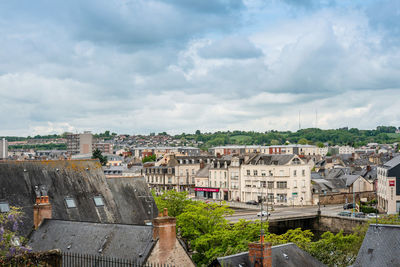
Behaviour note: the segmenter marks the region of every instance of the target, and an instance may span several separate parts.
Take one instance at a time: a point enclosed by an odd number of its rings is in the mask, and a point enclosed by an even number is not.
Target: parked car
[[[268,211],[268,213],[265,211],[261,211],[263,212],[258,212],[257,215],[258,217],[263,216],[271,216],[271,215]]]
[[[351,217],[351,212],[349,211],[341,211],[343,212],[339,212],[338,215],[340,216]]]
[[[357,218],[365,218],[365,214],[362,212],[357,212],[353,215]]]
[[[353,209],[354,207],[353,203],[346,203],[345,205],[344,203],[343,209],[346,209],[344,210],[349,209]]]
[[[379,218],[380,216],[375,213],[370,213],[365,216],[368,218],[373,219],[377,217]]]
[[[258,202],[254,200],[249,200],[251,201],[247,201],[246,204],[251,205],[258,205]]]

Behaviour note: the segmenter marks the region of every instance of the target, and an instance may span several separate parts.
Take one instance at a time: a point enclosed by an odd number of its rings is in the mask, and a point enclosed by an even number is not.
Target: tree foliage
[[[94,150],[92,155],[92,159],[99,159],[100,163],[104,166],[106,165],[108,161],[107,156],[103,156],[101,151],[99,149],[95,149],[97,150]]]
[[[160,196],[152,192],[159,210],[167,208],[170,215],[177,218],[177,225],[178,233],[183,240],[187,243],[193,252],[193,260],[199,266],[204,266],[209,265],[212,261],[218,257],[225,256],[242,252],[248,251],[248,243],[259,240],[261,227],[260,221],[251,221],[241,220],[233,225],[224,217],[233,213],[225,204],[207,203],[191,200],[187,198],[187,192],[177,192],[173,190],[164,192]],[[268,223],[264,221],[263,226],[265,236],[265,240],[277,245],[292,242],[312,255],[322,262],[329,266],[347,266],[355,260],[368,226],[359,227],[353,234],[345,235],[341,232],[337,234],[333,234],[329,232],[324,233],[319,241],[314,241],[314,236],[311,231],[298,228],[289,230],[285,233],[281,235],[272,234],[268,232]],[[389,223],[395,221],[394,217],[382,219]]]
[[[178,192],[174,190],[170,190],[168,191],[164,191],[161,195],[157,195],[153,190],[152,193],[159,211],[162,211],[165,207],[166,209],[167,207],[169,216],[176,217],[183,213],[184,209],[185,211],[186,206],[192,203],[192,201],[187,198],[188,193],[186,191],[180,192]]]
[[[295,132],[287,131],[268,131],[263,133],[251,131],[227,131],[223,132],[219,131],[214,133],[201,133],[197,130],[195,134],[184,134],[176,135],[175,138],[189,140],[199,141],[203,142],[202,148],[204,149],[215,146],[231,144],[244,145],[276,145],[289,143],[296,144],[316,144],[321,148],[325,142],[331,145],[349,145],[357,147],[373,142],[378,143],[389,143],[400,142],[400,134],[395,133],[397,128],[393,126],[379,126],[374,130],[361,130],[354,128],[349,129],[348,127],[325,130],[314,128],[302,129]]]
[[[142,159],[142,163],[150,162],[155,161],[156,161],[156,155],[154,154],[152,155],[146,156]]]

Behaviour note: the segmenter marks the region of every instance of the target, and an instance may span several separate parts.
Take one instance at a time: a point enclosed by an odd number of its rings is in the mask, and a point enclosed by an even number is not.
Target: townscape
[[[114,0],[57,1],[40,0],[1,0],[0,9],[0,267],[341,267],[400,267],[400,83],[400,1],[382,0]]]
[[[397,224],[400,205],[398,186],[400,159],[398,143],[367,143],[359,147],[310,141],[300,138],[298,143],[233,145],[221,145],[205,148],[198,142],[162,133],[145,136],[134,136],[105,133],[95,134],[88,131],[79,134],[65,133],[60,136],[37,136],[33,138],[3,137],[0,142],[0,169],[2,193],[0,202],[3,228],[12,214],[20,228],[8,233],[23,240],[23,247],[15,249],[32,261],[31,253],[45,253],[44,262],[68,262],[93,256],[97,260],[115,258],[140,266],[148,264],[166,264],[176,266],[237,266],[242,263],[257,266],[252,260],[252,249],[257,251],[259,245],[265,245],[266,253],[255,257],[274,266],[284,260],[286,266],[294,266],[301,260],[305,266],[337,266],[345,264],[356,266],[367,266],[371,260],[365,250],[376,249],[374,264],[381,261],[381,248],[369,239],[375,238],[377,224],[385,234],[398,236],[400,227],[390,224]],[[217,251],[212,253],[197,243],[210,234],[196,223],[205,223],[212,227],[237,227],[241,224],[248,225],[241,230],[246,237],[230,244],[234,249],[230,251],[221,243],[209,240],[209,246],[216,246]],[[340,260],[317,253],[310,235],[325,232],[356,238],[357,242],[346,240],[343,248],[331,241],[337,248],[329,253],[342,254]],[[300,241],[293,237],[276,239],[295,230],[297,235],[310,241]],[[378,127],[379,131],[388,131],[387,135],[397,135],[396,127]],[[50,144],[62,145],[64,149],[43,150]],[[397,258],[394,253],[387,261],[396,262]],[[197,139],[202,139],[201,132],[197,130]],[[259,242],[260,237],[271,242]],[[381,242],[395,242],[383,238]],[[234,245],[243,241],[245,246]],[[207,209],[213,211],[201,215]],[[187,216],[196,216],[187,221]]]

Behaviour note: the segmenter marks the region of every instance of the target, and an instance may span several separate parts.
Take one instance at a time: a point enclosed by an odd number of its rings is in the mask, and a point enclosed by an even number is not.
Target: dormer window
[[[10,211],[9,204],[8,202],[0,202],[0,211],[1,213],[5,213]]]
[[[67,208],[75,208],[77,207],[75,202],[74,198],[68,197],[64,199],[66,200],[65,201]]]
[[[97,207],[104,206],[104,202],[102,196],[95,196],[93,199],[96,206]]]

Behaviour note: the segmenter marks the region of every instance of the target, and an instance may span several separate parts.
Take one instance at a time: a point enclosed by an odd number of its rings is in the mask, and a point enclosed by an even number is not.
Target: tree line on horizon
[[[307,144],[316,145],[322,147],[328,145],[332,146],[337,145],[348,145],[358,147],[371,143],[377,143],[382,144],[400,142],[400,133],[397,133],[400,127],[390,126],[379,126],[375,129],[371,130],[362,130],[355,128],[350,128],[346,127],[337,129],[329,129],[325,130],[317,128],[312,128],[302,129],[294,132],[290,131],[280,131],[274,130],[262,132],[250,131],[222,131],[202,133],[199,129],[194,133],[184,133],[172,136],[175,138],[183,140],[184,145],[190,145],[196,142],[200,142],[200,148],[206,150],[211,147],[225,145],[274,145],[297,144]],[[9,142],[14,141],[22,141],[30,139],[49,139],[65,137],[65,133],[59,135],[55,134],[51,135],[40,135],[24,137],[8,136],[4,136]],[[117,133],[106,131],[103,133],[93,134],[97,138],[110,139],[117,135]],[[165,132],[162,132],[157,135],[169,135]],[[155,133],[151,133],[150,136],[155,136]]]

